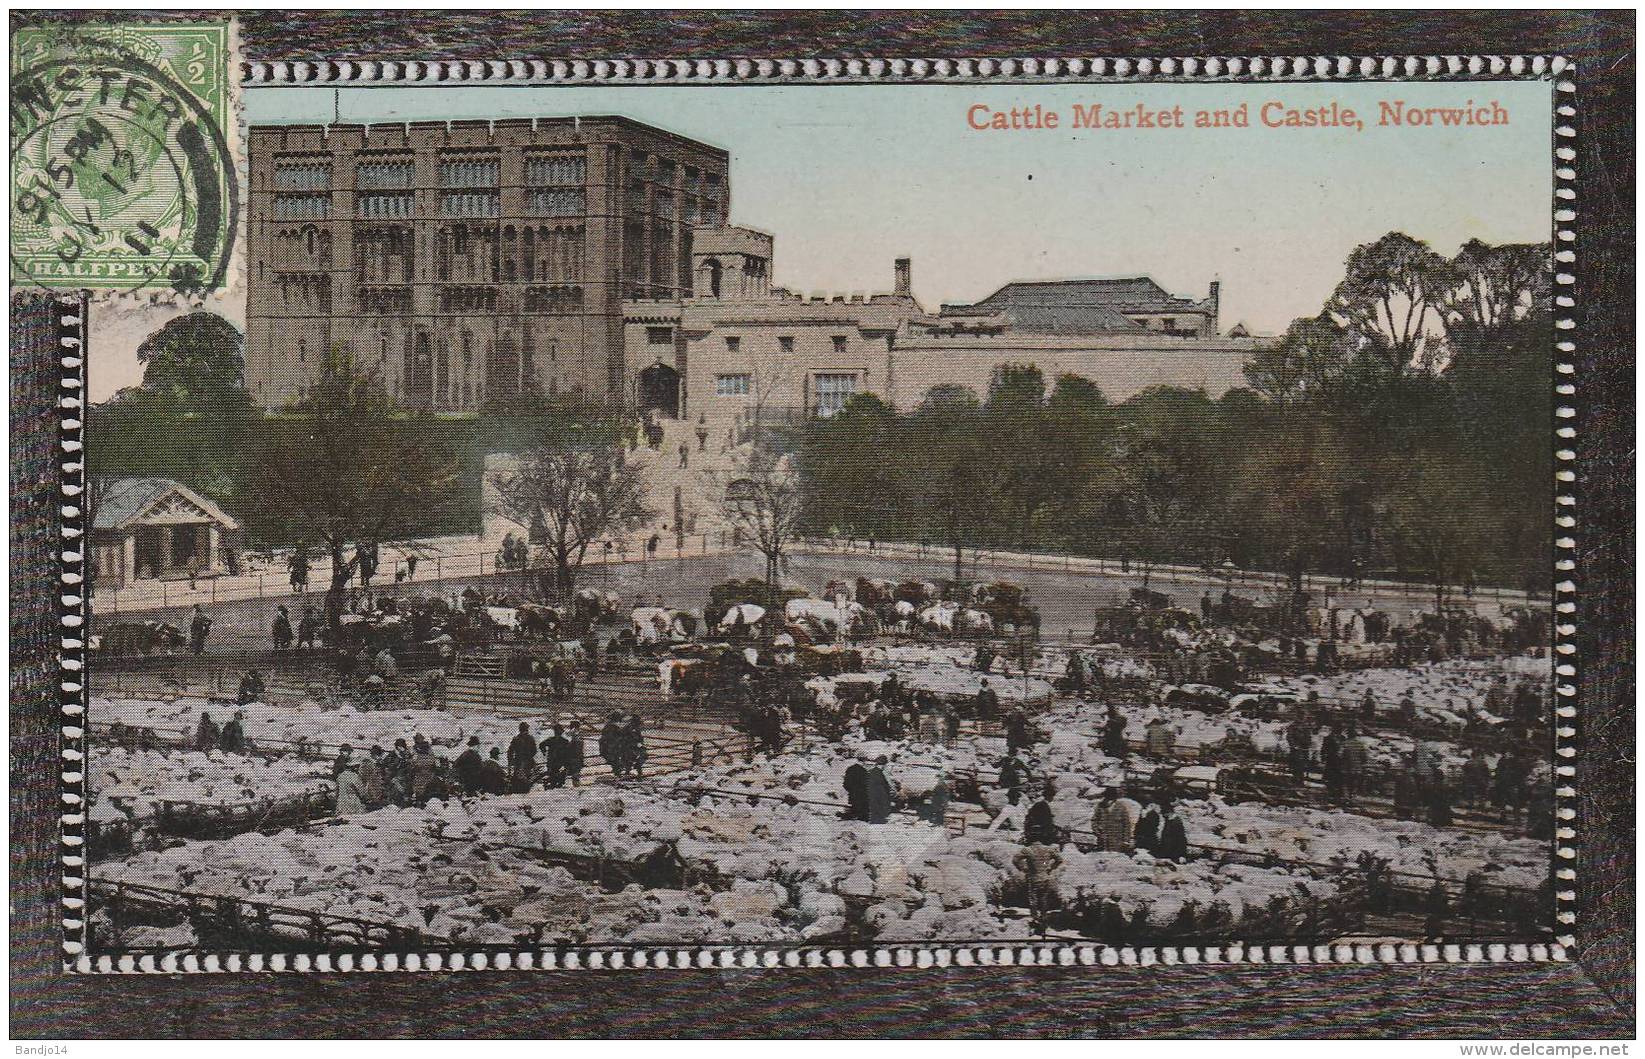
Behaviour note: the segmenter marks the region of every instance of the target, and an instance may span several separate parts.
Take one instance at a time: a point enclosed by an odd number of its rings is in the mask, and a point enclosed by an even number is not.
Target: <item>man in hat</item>
[[[480,774],[484,762],[479,749],[480,741],[477,736],[470,736],[465,750],[456,760],[454,768],[459,785],[465,794],[473,795],[481,791]]]

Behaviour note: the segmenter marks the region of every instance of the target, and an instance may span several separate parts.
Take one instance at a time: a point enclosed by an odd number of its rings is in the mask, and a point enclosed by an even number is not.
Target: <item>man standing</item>
[[[315,647],[318,622],[311,607],[305,607],[302,616],[299,620],[297,628],[297,649],[311,649]]]
[[[480,792],[480,775],[484,762],[478,749],[480,741],[477,736],[470,736],[465,751],[457,758],[454,766],[457,779],[464,794],[472,795]]]
[[[511,790],[515,793],[522,793],[529,790],[533,778],[534,766],[538,750],[537,744],[530,732],[528,723],[522,721],[519,725],[519,731],[509,744],[508,753],[508,760],[511,777]]]
[[[192,653],[196,655],[202,655],[212,625],[212,621],[204,611],[202,605],[197,603],[194,607],[190,625],[190,641]]]
[[[203,752],[212,750],[218,747],[220,736],[220,731],[218,726],[207,713],[202,713],[197,729],[196,740],[196,749]]]
[[[571,723],[567,737],[566,760],[566,777],[573,789],[579,786],[581,772],[584,766],[585,754],[583,738],[580,729],[580,722],[574,718]]]
[[[287,608],[284,604],[278,606],[272,629],[272,642],[276,651],[282,651],[291,647],[293,640],[293,631]]]
[[[437,774],[437,763],[430,744],[418,734],[415,739],[415,744],[409,767],[409,772],[412,803],[419,806],[425,804],[432,792]]]
[[[337,755],[332,764],[332,772],[334,779],[352,765],[352,745],[344,743],[340,748]]]
[[[367,810],[382,808],[389,800],[387,773],[384,763],[384,750],[379,746],[373,746],[369,755],[360,763],[359,770]]]
[[[843,783],[848,806],[842,816],[846,820],[869,821],[868,791],[868,770],[859,762],[854,762],[845,770]]]
[[[868,822],[872,824],[883,824],[888,821],[892,806],[892,793],[889,781],[884,771],[884,767],[888,762],[888,756],[882,755],[877,758],[875,767],[867,771],[867,800]]]
[[[363,813],[368,810],[361,777],[356,767],[350,762],[336,777],[334,812],[338,817]]]
[[[243,729],[244,711],[237,711],[232,720],[223,726],[221,737],[221,749],[226,752],[241,754],[245,752],[245,739]]]
[[[1050,804],[1056,794],[1053,783],[1048,780],[1044,787],[1042,797],[1031,806],[1026,815],[1024,826],[1024,843],[1032,845],[1060,846],[1060,835],[1054,819],[1054,814]]]
[[[1128,724],[1125,717],[1117,705],[1110,705],[1103,732],[1103,751],[1107,756],[1123,761],[1128,757],[1129,749],[1127,734]]]
[[[1148,722],[1146,736],[1146,748],[1149,756],[1157,758],[1169,758],[1174,751],[1175,735],[1164,718],[1156,717]]]
[[[557,723],[552,726],[552,735],[541,743],[541,748],[545,768],[544,789],[563,787],[566,778],[569,744],[563,734],[563,727]]]

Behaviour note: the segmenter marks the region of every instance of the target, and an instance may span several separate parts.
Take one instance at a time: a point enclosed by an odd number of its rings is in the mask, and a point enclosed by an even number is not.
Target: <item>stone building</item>
[[[1110,400],[1122,401],[1156,384],[1204,389],[1214,397],[1244,384],[1243,366],[1263,341],[1244,335],[1217,335],[1219,283],[1203,302],[1171,297],[1149,278],[1011,283],[982,302],[927,313],[912,295],[910,259],[896,259],[890,293],[804,297],[762,281],[770,275],[774,243],[771,236],[744,228],[698,229],[693,257],[694,289],[690,298],[631,300],[623,304],[633,407],[681,418],[747,422],[757,410],[766,420],[834,413],[856,393],[874,393],[899,408],[911,408],[938,384],[965,386],[984,397],[995,369],[1002,364],[1034,364],[1050,383],[1067,372],[1091,378]]]
[[[91,528],[91,554],[96,582],[126,585],[139,580],[212,576],[226,572],[229,538],[240,530],[238,522],[209,500],[176,481],[150,478],[123,478],[110,481],[95,502]]]
[[[477,411],[486,400],[526,393],[577,393],[616,402],[629,390],[621,301],[634,298],[683,298],[695,292],[693,233],[696,226],[718,228],[729,213],[728,155],[723,150],[617,116],[317,126],[254,126],[249,133],[247,384],[255,401],[272,409],[288,404],[311,386],[328,351],[345,351],[403,405],[446,411]]]

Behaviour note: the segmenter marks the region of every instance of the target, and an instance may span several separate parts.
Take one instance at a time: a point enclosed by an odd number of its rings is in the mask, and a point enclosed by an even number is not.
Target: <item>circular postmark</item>
[[[97,288],[133,291],[156,286],[187,294],[220,288],[226,280],[237,230],[238,188],[234,165],[220,124],[202,99],[156,62],[120,43],[64,31],[12,75],[12,235],[9,249],[13,279],[51,288]]]

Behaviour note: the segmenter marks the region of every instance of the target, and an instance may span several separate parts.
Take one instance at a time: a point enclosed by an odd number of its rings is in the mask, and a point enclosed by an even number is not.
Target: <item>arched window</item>
[[[306,341],[300,338],[297,343],[297,347],[298,359],[300,363],[306,362]]]

